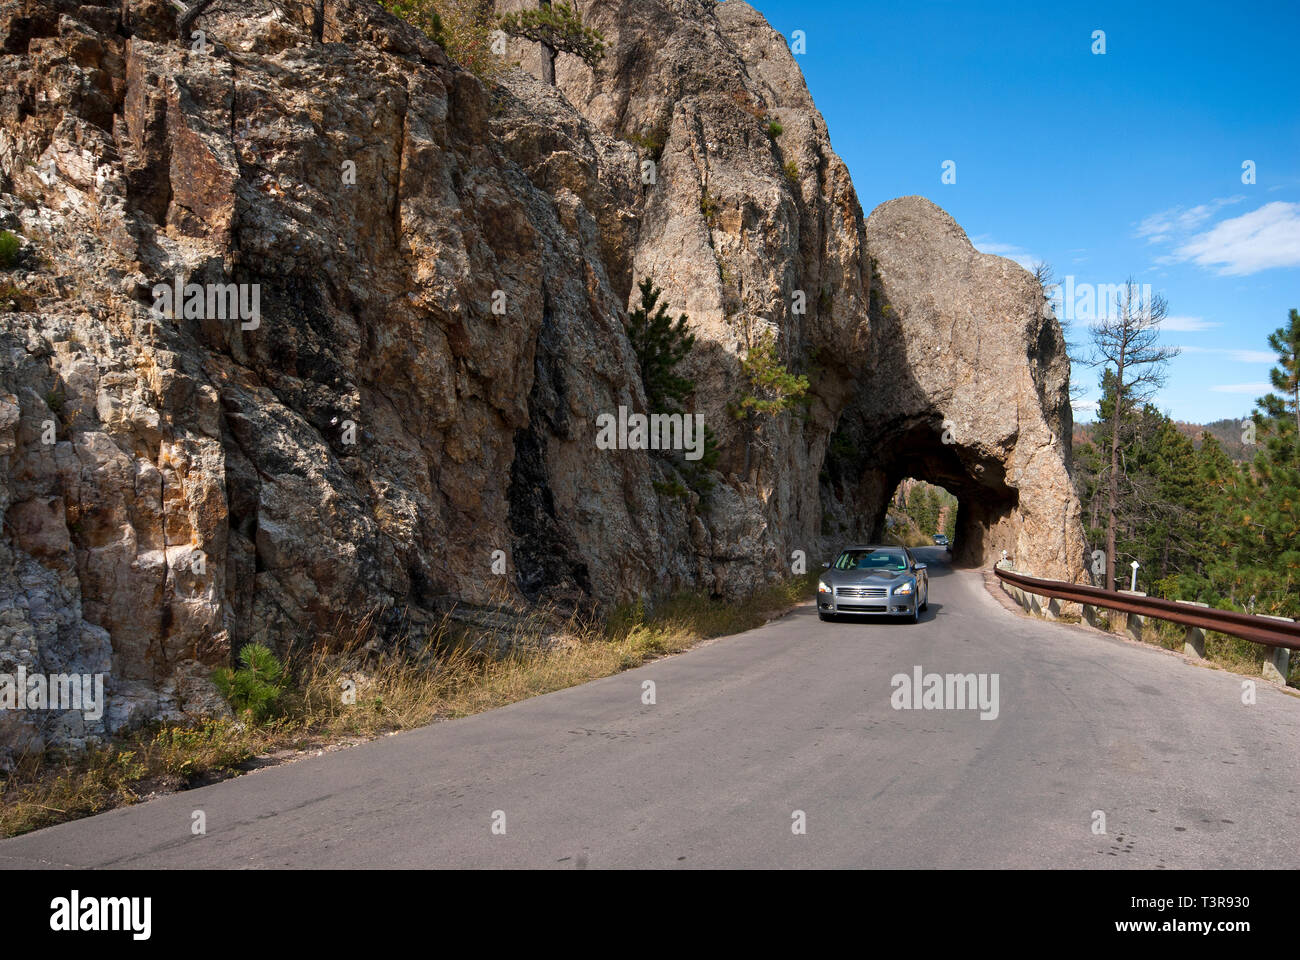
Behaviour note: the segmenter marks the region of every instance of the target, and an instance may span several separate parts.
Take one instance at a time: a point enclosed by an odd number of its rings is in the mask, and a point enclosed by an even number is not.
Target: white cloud
[[[1212,354],[1229,357],[1236,362],[1247,363],[1265,364],[1277,362],[1277,355],[1268,351],[1228,348],[1214,348],[1195,346],[1179,346],[1179,350],[1185,353]]]
[[[1188,209],[1178,206],[1149,216],[1140,222],[1137,229],[1137,236],[1147,238],[1149,243],[1165,242],[1175,235],[1185,235],[1194,230],[1216,213],[1220,208],[1245,200],[1244,196],[1239,195],[1231,197],[1217,198],[1207,204],[1201,204]]]
[[[1190,260],[1201,267],[1216,268],[1221,276],[1242,276],[1277,267],[1300,267],[1300,204],[1274,201],[1242,216],[1222,221],[1209,230],[1193,237],[1174,250],[1174,258],[1181,261]]]
[[[1219,326],[1217,322],[1207,321],[1200,317],[1182,316],[1168,316],[1161,323],[1161,330],[1165,332],[1201,332]]]
[[[1270,383],[1266,382],[1231,384],[1213,385],[1209,388],[1214,392],[1225,393],[1234,393],[1262,395],[1268,393],[1273,389]]]
[[[1075,412],[1082,413],[1088,413],[1095,412],[1098,404],[1096,400],[1078,400],[1071,403],[1072,408]]]

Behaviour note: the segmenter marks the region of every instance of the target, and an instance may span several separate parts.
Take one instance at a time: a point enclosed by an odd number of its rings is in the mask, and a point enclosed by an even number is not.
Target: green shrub
[[[704,431],[702,457],[694,461],[683,459],[680,470],[689,487],[706,500],[715,485],[710,476],[717,466],[720,456],[720,451],[713,431],[706,424]]]
[[[759,337],[739,365],[749,387],[733,406],[733,414],[737,419],[748,420],[763,416],[774,416],[808,400],[809,381],[806,376],[793,374],[779,359],[775,334],[769,330]]]
[[[653,489],[659,494],[665,496],[670,496],[685,499],[689,496],[689,490],[678,481],[674,480],[668,481],[654,481],[652,484]]]
[[[768,120],[766,127],[766,132],[769,137],[773,139],[780,137],[783,132],[783,126],[776,120]]]
[[[850,463],[856,458],[857,448],[849,436],[843,433],[837,432],[831,436],[828,446],[828,452],[836,460],[845,463]]]
[[[20,246],[20,242],[17,236],[8,230],[0,230],[0,268],[11,269],[17,262]]]
[[[253,643],[247,645],[240,651],[239,660],[242,665],[239,669],[219,668],[213,675],[214,683],[238,713],[250,714],[255,723],[261,723],[273,716],[285,685],[284,668],[278,658],[264,645]]]
[[[662,157],[668,134],[668,119],[664,118],[661,122],[656,123],[647,131],[643,133],[634,133],[627,136],[627,141],[643,150],[657,163]]]

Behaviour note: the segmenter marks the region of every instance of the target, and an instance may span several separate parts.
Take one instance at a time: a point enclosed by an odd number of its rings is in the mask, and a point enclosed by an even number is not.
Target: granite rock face
[[[19,262],[0,279],[0,668],[108,674],[108,711],[93,723],[74,713],[0,714],[0,752],[82,744],[133,723],[222,713],[209,673],[251,640],[283,652],[340,638],[368,618],[380,643],[421,635],[451,610],[489,609],[500,600],[605,605],[688,587],[736,597],[789,572],[794,550],[814,563],[846,537],[876,535],[892,483],[908,471],[947,484],[963,498],[961,546],[972,563],[1006,546],[1050,576],[1078,570],[1082,545],[1067,479],[1069,433],[1060,327],[1035,310],[1032,278],[1010,262],[973,253],[957,225],[922,200],[893,201],[865,222],[852,184],[783,38],[741,1],[584,2],[584,19],[605,33],[610,51],[595,70],[562,54],[555,88],[516,68],[491,87],[451,63],[438,45],[366,0],[327,1],[323,44],[312,44],[308,7],[219,3],[199,19],[204,44],[177,39],[170,5],[143,0],[101,6],[61,0],[2,0],[0,37],[0,225],[24,238]],[[642,277],[653,275],[671,312],[687,312],[698,343],[685,366],[697,385],[688,412],[703,414],[720,447],[708,498],[683,490],[675,460],[650,451],[597,449],[596,417],[647,406],[623,320]],[[811,379],[808,406],[751,425],[730,414],[745,385],[739,361],[769,332],[785,365]],[[158,288],[198,284],[215,302],[160,317]],[[510,45],[525,68],[538,51]],[[936,441],[951,419],[955,444]]]
[[[1019,568],[1047,578],[1073,580],[1081,573],[1084,548],[1077,497],[1070,475],[1072,424],[1069,390],[1069,364],[1062,332],[1035,278],[1012,260],[976,252],[959,225],[938,207],[922,197],[903,197],[879,205],[866,221],[868,243],[875,266],[870,315],[873,349],[869,364],[880,388],[859,391],[842,413],[833,453],[828,464],[827,500],[841,517],[853,516],[878,537],[888,499],[901,477],[914,476],[944,485],[959,500],[956,559],[967,564],[992,563],[1005,550]]]

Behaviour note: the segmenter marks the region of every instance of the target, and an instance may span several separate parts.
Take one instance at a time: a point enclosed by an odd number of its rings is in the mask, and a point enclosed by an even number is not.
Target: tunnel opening
[[[895,489],[887,506],[882,535],[882,543],[904,547],[943,546],[955,541],[957,518],[959,511],[957,497],[941,485],[932,484],[922,479],[908,476],[902,479]]]
[[[940,529],[918,530],[913,534],[931,537],[937,532],[946,533],[952,541],[951,557],[955,566],[981,566],[996,560],[1002,550],[1015,551],[1015,516],[1019,508],[1019,492],[1007,476],[1000,458],[953,441],[943,422],[927,418],[899,424],[882,423],[866,416],[845,417],[831,438],[821,476],[823,511],[822,532],[832,550],[846,541],[892,542],[889,537],[903,535],[896,506],[901,492],[904,502],[914,490],[933,490],[942,505],[944,523],[952,520],[951,532]],[[891,508],[897,512],[891,525]]]

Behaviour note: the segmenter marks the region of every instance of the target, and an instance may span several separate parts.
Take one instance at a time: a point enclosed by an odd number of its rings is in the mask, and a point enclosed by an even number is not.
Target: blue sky
[[[1029,263],[1042,260],[1076,284],[1121,284],[1131,275],[1170,303],[1164,342],[1184,347],[1155,402],[1176,419],[1199,422],[1247,414],[1266,387],[1272,357],[1265,339],[1300,302],[1300,79],[1295,50],[1300,34],[1300,3],[996,3],[750,0],[784,36],[805,31],[807,52],[796,56],[830,131],[833,146],[848,164],[865,212],[893,196],[920,193],[952,213],[980,249]],[[1089,420],[1098,371],[1076,363],[1073,382],[1085,391],[1075,417]],[[1069,337],[1086,341],[1086,319],[1075,319]],[[955,162],[956,183],[940,182],[946,160]],[[1105,31],[1105,54],[1092,53],[1096,30]],[[1254,162],[1255,183],[1243,183],[1243,162]]]

